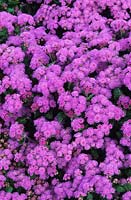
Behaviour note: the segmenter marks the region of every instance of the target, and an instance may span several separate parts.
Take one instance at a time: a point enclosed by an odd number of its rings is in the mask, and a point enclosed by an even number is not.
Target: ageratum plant
[[[22,1],[18,0],[1,0],[0,3],[0,200],[131,200],[131,52],[131,0],[117,0],[103,0],[99,1],[93,0],[26,0]]]

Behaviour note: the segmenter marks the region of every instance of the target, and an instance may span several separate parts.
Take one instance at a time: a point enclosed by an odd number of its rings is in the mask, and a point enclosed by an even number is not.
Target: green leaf
[[[85,200],[93,200],[93,194],[89,193],[86,198]]]
[[[94,94],[90,94],[86,97],[87,101],[89,101],[93,98]]]
[[[125,188],[121,185],[117,185],[115,188],[118,193],[122,193],[125,192]]]
[[[18,193],[25,193],[27,191],[22,187],[18,187],[17,190]]]
[[[74,84],[69,82],[67,87],[68,91],[73,91],[74,85]]]
[[[63,112],[59,112],[57,115],[57,118],[60,123],[63,121],[64,121],[64,120],[66,117],[64,113]]]
[[[22,162],[20,160],[17,164],[17,167],[24,167],[26,165]]]
[[[9,186],[5,188],[5,191],[8,192],[12,193],[13,189],[13,187]]]
[[[105,200],[107,199],[98,194],[94,192],[89,192],[91,193],[88,193],[86,197],[85,196],[83,200]]]
[[[59,0],[53,0],[53,3],[57,5],[61,5],[60,4]]]
[[[10,8],[10,6],[7,10],[9,13],[14,14],[14,8]]]
[[[30,58],[27,56],[25,56],[24,61],[25,66],[28,67],[30,64]]]
[[[9,184],[10,185],[14,185],[14,181],[10,178],[7,177],[6,180],[7,184],[8,182]],[[8,187],[9,187],[9,186],[8,185]],[[14,186],[12,186],[12,187],[13,187]]]
[[[2,28],[4,29],[0,30],[0,43],[5,43],[8,37],[8,32],[6,28]]]
[[[131,184],[129,183],[122,185],[116,185],[114,186],[116,190],[118,193],[122,193],[126,192],[131,191]]]
[[[22,138],[19,142],[19,144],[23,144],[25,142],[25,138]]]
[[[120,132],[116,132],[116,135],[118,139],[121,139],[122,135],[123,134],[119,131]]]
[[[11,94],[15,93],[14,92],[14,90],[10,88],[8,88],[4,93],[4,95]]]
[[[18,123],[22,124],[26,124],[26,123],[28,119],[27,117],[20,117],[17,119]]]
[[[127,171],[127,176],[130,177],[131,175],[131,169],[130,167]]]
[[[56,63],[56,61],[53,61],[49,63],[45,66],[45,65],[42,66],[47,67],[48,67]]]
[[[98,150],[97,149],[93,149],[92,147],[91,151],[91,155],[92,155],[94,159],[98,159],[99,157]]]
[[[36,119],[41,116],[41,113],[39,111],[35,111],[34,114],[34,119]]]
[[[7,171],[6,170],[2,170],[2,172],[5,176],[7,173]]]
[[[36,177],[35,173],[34,175],[30,176],[30,178],[31,180],[36,178]]]
[[[20,28],[21,27],[17,26],[15,28],[15,33],[16,35],[20,35]]]
[[[113,95],[115,100],[119,100],[117,99],[123,94],[121,90],[119,89],[121,88],[115,88],[113,91]]]
[[[13,7],[14,7],[19,4],[19,0],[8,0],[8,6]]]
[[[126,118],[129,119],[131,119],[131,111],[129,110],[127,110],[126,114]],[[126,121],[126,120],[125,119],[125,121]]]
[[[125,190],[127,191],[131,191],[131,184],[129,183],[128,183],[124,185]]]
[[[50,120],[53,119],[53,111],[52,110],[48,112],[45,114],[45,117]]]
[[[24,52],[26,52],[27,48],[24,44],[21,46],[21,47]]]

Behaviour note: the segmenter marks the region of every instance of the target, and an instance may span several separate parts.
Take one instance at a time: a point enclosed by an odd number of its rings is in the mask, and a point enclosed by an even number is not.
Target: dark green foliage
[[[86,200],[93,200],[93,194],[89,193],[85,199]]]
[[[13,191],[13,187],[11,186],[7,186],[5,189],[6,192],[8,192],[12,193]]]
[[[46,119],[49,120],[53,120],[54,116],[53,115],[53,110],[51,110],[45,114]]]
[[[131,177],[131,168],[126,168],[122,170],[121,171],[121,176],[123,177],[127,177],[125,178]]]
[[[20,117],[16,120],[21,124],[26,124],[27,120],[27,117]]]
[[[56,116],[58,121],[65,127],[63,128],[70,127],[71,123],[71,119],[67,116],[63,113],[65,112],[60,111],[57,115],[58,116]]]
[[[61,26],[58,26],[57,30],[56,28],[56,35],[60,38],[62,38],[63,34],[66,32]]]
[[[11,88],[8,88],[5,92],[0,95],[0,103],[4,103],[5,101],[6,94],[7,96],[9,94],[10,95],[15,93],[16,91]]]
[[[27,13],[33,15],[34,15],[39,8],[40,6],[40,4],[35,3],[29,4],[24,0],[23,1],[19,0],[0,0],[0,11],[6,11],[12,14],[16,14],[17,13],[16,9],[17,11],[16,7],[17,8],[23,12],[23,13]]]
[[[123,51],[121,51],[123,50],[119,51],[119,56],[122,57],[126,54],[129,54],[130,52],[130,50],[128,49]]]
[[[66,91],[71,91],[72,93],[74,86],[74,84],[70,82],[66,82],[64,85],[65,92]]]
[[[15,26],[15,33],[16,35],[20,35],[20,27],[19,26]]]
[[[64,113],[65,112],[59,112],[57,115],[57,119],[61,124],[66,118],[66,117]]]
[[[105,150],[92,148],[88,151],[91,155],[93,160],[95,160],[99,162],[103,162],[105,158]]]
[[[20,194],[27,192],[26,191],[23,187],[19,187],[15,190]]]
[[[19,0],[0,0],[0,11],[6,11],[12,14],[15,14],[15,8],[18,7],[19,7],[21,1]]]
[[[89,101],[93,98],[94,94],[88,94],[86,97],[87,101]]]
[[[109,7],[107,6],[102,12],[101,14],[102,16],[107,18],[110,19],[112,18],[111,11]]]
[[[123,85],[121,88],[122,91],[124,95],[129,96],[131,99],[131,92],[127,87]]]
[[[120,96],[123,94],[121,89],[119,88],[115,88],[112,93],[114,102],[116,103]]]
[[[92,192],[88,193],[86,197],[85,196],[83,200],[106,200],[106,198],[104,198],[101,196],[93,192],[91,193]]]
[[[52,0],[50,4],[51,5],[55,4],[60,6],[62,4],[58,1],[60,0]]]
[[[42,115],[39,111],[35,111],[33,114],[33,118],[34,120],[42,116]]]
[[[2,28],[4,29],[0,30],[0,44],[5,43],[8,37],[8,32],[6,28]]]
[[[32,180],[36,178],[37,177],[34,173],[34,175],[30,176],[31,181]]]
[[[25,132],[26,130],[29,134],[29,138],[34,139],[34,134],[36,131],[34,123],[32,118],[31,118],[27,119],[27,120],[24,127],[25,127]]]
[[[19,141],[19,145],[20,143],[21,145],[25,142],[25,138],[23,138]]]
[[[35,14],[39,8],[40,6],[40,4],[35,3],[27,4],[24,0],[24,3],[21,3],[19,7],[20,7],[20,9],[23,13],[32,14],[30,15],[35,15]]]
[[[117,190],[115,191],[119,193],[124,193],[130,191],[131,191],[131,184],[129,183],[122,185],[118,184],[113,187]]]
[[[128,31],[123,29],[122,31],[122,29],[120,30],[116,33],[115,34],[115,40],[118,40],[123,38],[127,38],[129,36],[129,32]]]
[[[6,184],[5,191],[8,192],[12,193],[14,190],[14,181],[11,179],[7,177],[6,182]]]

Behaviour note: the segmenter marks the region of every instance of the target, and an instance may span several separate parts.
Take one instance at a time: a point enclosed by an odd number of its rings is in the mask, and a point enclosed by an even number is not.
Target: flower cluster
[[[130,0],[109,0],[111,1],[103,0],[99,1],[93,0],[27,0],[23,1],[17,0],[1,0],[0,3],[0,200],[85,200],[89,199],[106,200],[120,199],[127,200],[131,200],[131,79],[131,35],[130,31],[131,27],[131,4]]]
[[[35,175],[39,175],[41,179],[45,180],[46,179],[50,176],[51,176],[51,177],[55,175],[57,171],[56,170],[56,160],[54,155],[53,152],[49,151],[47,147],[39,146],[37,147],[29,153],[28,152],[27,159],[27,163],[29,166],[28,171],[31,176],[35,174]]]

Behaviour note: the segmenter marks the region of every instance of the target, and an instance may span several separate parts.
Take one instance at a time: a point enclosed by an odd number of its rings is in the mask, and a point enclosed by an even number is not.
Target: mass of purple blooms
[[[0,200],[131,200],[131,52],[131,0],[27,0],[20,3],[11,14],[8,4],[3,4],[3,10],[0,11]],[[25,5],[23,10],[21,5]]]

